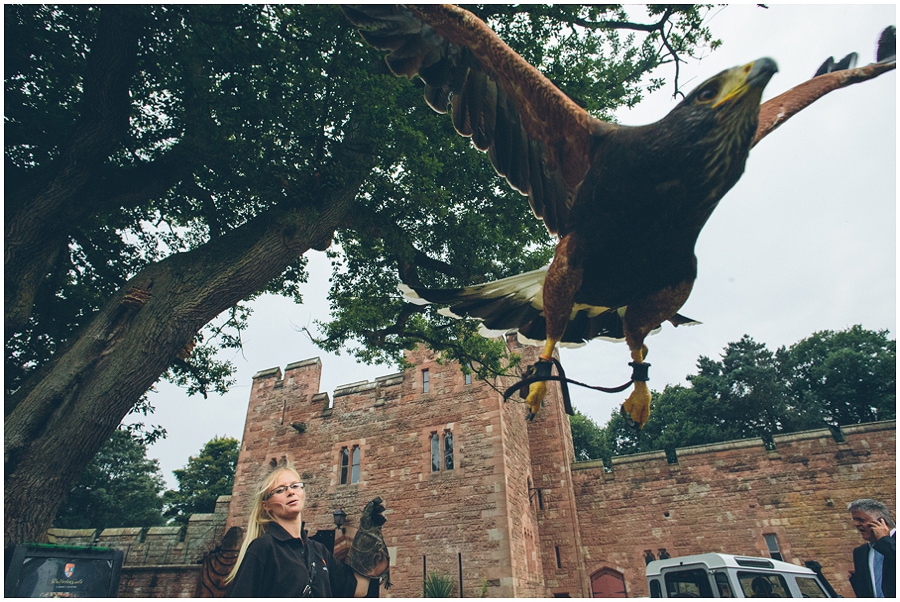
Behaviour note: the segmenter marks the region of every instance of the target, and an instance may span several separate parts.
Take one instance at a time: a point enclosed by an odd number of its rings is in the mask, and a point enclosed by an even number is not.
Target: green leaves
[[[424,597],[429,598],[447,598],[454,597],[455,585],[454,579],[450,576],[439,572],[430,572],[426,577],[424,583]]]
[[[115,430],[112,438],[103,446],[87,467],[79,482],[66,498],[53,523],[56,528],[89,528],[144,527],[165,524],[167,517],[174,524],[186,525],[192,513],[213,513],[217,497],[231,494],[240,442],[234,438],[217,437],[208,442],[197,455],[190,457],[185,467],[174,471],[179,487],[177,491],[163,491],[165,485],[157,460],[147,459],[146,443],[125,430]]]
[[[868,331],[857,325],[843,331],[821,331],[787,349],[781,348],[777,352],[781,375],[802,412],[820,416],[829,424],[849,424],[895,418],[896,411],[896,341],[888,339],[888,331]]]
[[[165,486],[158,462],[147,458],[146,444],[124,430],[116,430],[111,438],[100,450],[87,466],[78,483],[65,499],[53,523],[54,527],[72,529],[157,526],[165,523],[162,513],[163,501],[160,495]]]
[[[570,426],[572,434],[575,457],[575,461],[587,461],[593,459],[599,459],[610,456],[604,430],[588,417],[575,410],[575,414],[569,417]]]
[[[205,444],[197,456],[191,456],[184,468],[173,471],[179,485],[178,491],[167,490],[163,495],[166,507],[165,516],[171,518],[175,524],[187,524],[191,514],[198,513],[213,513],[216,500],[220,495],[230,495],[233,488],[235,469],[240,449],[240,443],[237,439],[226,437],[216,437]]]

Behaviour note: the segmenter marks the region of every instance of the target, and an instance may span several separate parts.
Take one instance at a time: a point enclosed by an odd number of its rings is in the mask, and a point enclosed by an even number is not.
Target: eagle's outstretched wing
[[[476,148],[487,152],[494,167],[516,189],[527,196],[535,214],[543,220],[551,233],[566,233],[571,206],[590,166],[592,145],[597,137],[618,127],[592,117],[506,44],[482,21],[467,11],[451,5],[343,5],[343,11],[350,21],[360,27],[363,38],[376,48],[390,51],[385,60],[395,74],[410,77],[417,75],[425,82],[425,99],[434,110],[443,113],[450,110],[456,130],[463,136],[470,136]]]
[[[895,28],[891,26],[882,31],[876,54],[878,62],[861,67],[852,67],[853,61],[847,60],[850,55],[838,63],[831,65],[830,69],[822,70],[832,59],[827,60],[813,78],[762,104],[760,109],[759,122],[753,144],[754,146],[789,119],[820,98],[831,92],[847,86],[869,80],[896,68],[895,51]],[[845,61],[848,68],[839,69]]]

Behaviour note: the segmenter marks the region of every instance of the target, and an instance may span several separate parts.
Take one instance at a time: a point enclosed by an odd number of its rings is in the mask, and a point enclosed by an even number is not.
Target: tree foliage
[[[214,511],[217,498],[223,495],[231,495],[234,482],[235,470],[241,445],[237,439],[226,437],[216,437],[204,445],[197,456],[191,456],[184,467],[173,471],[178,483],[178,491],[168,490],[162,495],[166,508],[164,515],[179,524],[186,524],[193,513],[210,513]]]
[[[661,450],[819,428],[829,425],[847,425],[896,418],[896,342],[888,338],[888,331],[869,331],[858,325],[842,331],[821,331],[787,348],[782,347],[773,353],[746,335],[738,342],[728,344],[719,361],[703,356],[697,361],[697,373],[688,377],[691,386],[667,386],[664,391],[654,393],[651,417],[642,431],[634,431],[618,413],[613,414],[608,424],[602,428],[578,415],[570,418],[577,459],[595,459],[646,451]]]
[[[5,542],[38,539],[91,457],[162,375],[201,395],[228,389],[233,367],[215,354],[221,347],[237,347],[249,313],[243,303],[268,290],[300,300],[307,250],[329,248],[335,264],[331,297],[335,320],[321,329],[325,349],[351,346],[364,361],[398,361],[402,349],[424,340],[483,371],[501,369],[508,360],[499,349],[473,337],[474,328],[404,304],[395,289],[400,278],[411,284],[469,284],[537,267],[548,260],[550,240],[521,197],[496,177],[487,161],[421,100],[421,85],[388,75],[381,54],[366,46],[334,5],[5,5],[5,258]],[[599,115],[639,100],[643,89],[662,85],[655,67],[711,43],[698,6],[652,7],[641,18],[628,19],[619,6],[473,6],[516,48]]]
[[[147,448],[143,441],[134,437],[127,430],[117,429],[91,460],[74,488],[68,493],[53,522],[53,527],[73,529],[159,526],[164,524],[162,492],[165,486],[158,461],[147,457]]]
[[[609,455],[604,430],[589,417],[575,410],[575,415],[568,416],[573,440],[575,461],[584,461],[601,458]]]
[[[843,331],[822,331],[787,349],[780,349],[776,352],[780,375],[800,412],[819,417],[829,424],[854,424],[896,417],[896,352],[895,341],[888,340],[888,331],[869,331],[858,325]]]

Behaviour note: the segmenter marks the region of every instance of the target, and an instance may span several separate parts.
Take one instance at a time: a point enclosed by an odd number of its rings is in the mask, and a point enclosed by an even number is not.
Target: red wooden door
[[[594,574],[591,579],[592,589],[592,596],[596,598],[623,598],[627,597],[624,579],[622,574],[612,569],[602,569]]]

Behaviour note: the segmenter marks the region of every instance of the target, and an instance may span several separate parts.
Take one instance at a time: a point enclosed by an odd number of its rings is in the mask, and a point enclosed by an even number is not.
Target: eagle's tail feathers
[[[703,323],[677,313],[667,321],[671,322],[675,327],[682,326],[693,326],[698,325]]]

